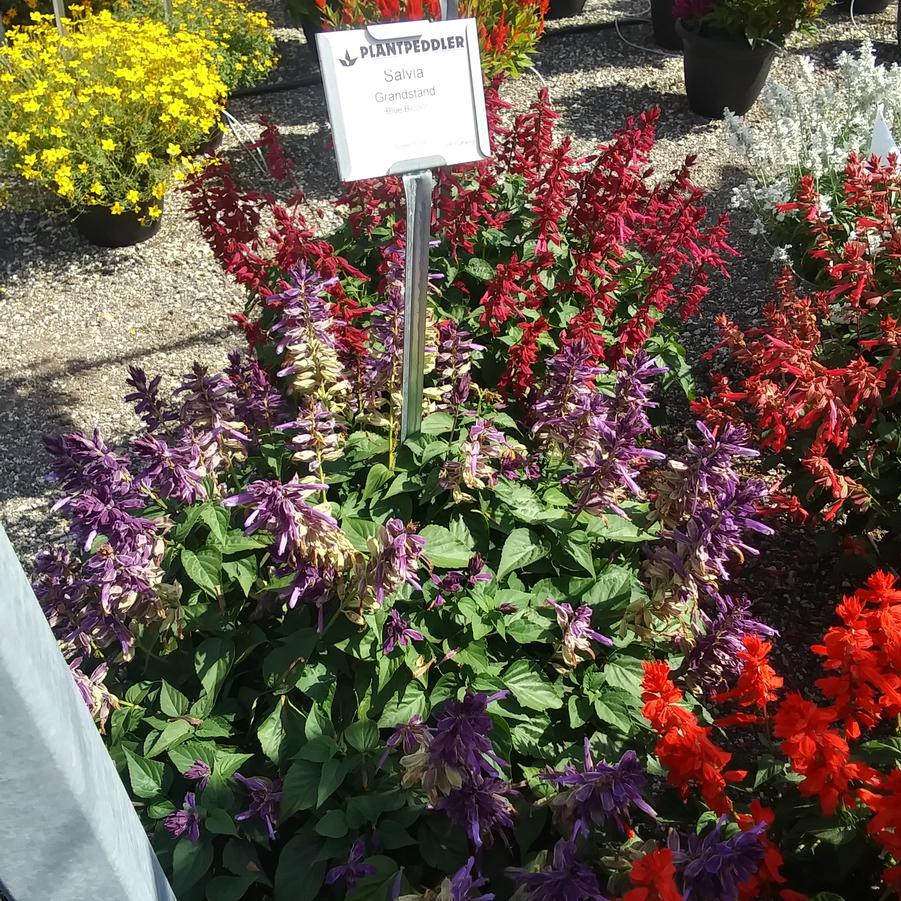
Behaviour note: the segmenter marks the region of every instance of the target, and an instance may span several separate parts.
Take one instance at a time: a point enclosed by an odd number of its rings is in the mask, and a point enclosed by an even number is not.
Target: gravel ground
[[[28,197],[17,197],[14,208],[0,209],[0,347],[0,519],[24,561],[60,528],[47,514],[50,493],[43,477],[47,463],[40,441],[42,433],[98,426],[108,439],[127,434],[137,422],[123,403],[125,366],[134,362],[172,384],[196,359],[218,366],[237,339],[227,314],[242,307],[242,292],[222,274],[194,224],[187,219],[181,195],[168,196],[160,235],[134,248],[107,250],[91,247],[73,233],[64,217],[47,215]],[[732,187],[744,178],[739,163],[729,151],[720,124],[703,121],[689,111],[683,92],[681,58],[654,52],[649,25],[554,36],[556,28],[644,14],[645,0],[589,0],[584,17],[551,23],[536,66],[561,113],[560,126],[574,135],[578,149],[589,151],[594,143],[608,139],[627,116],[655,104],[663,110],[653,161],[659,172],[674,169],[689,152],[697,155],[694,180],[709,191],[711,210],[727,210]],[[229,110],[254,133],[257,116],[265,114],[280,126],[310,202],[324,206],[339,190],[323,97],[317,86],[290,91],[234,100]],[[712,343],[711,315],[723,309],[742,322],[753,316],[765,298],[772,274],[767,253],[748,235],[748,222],[734,221],[733,242],[743,255],[733,266],[731,279],[711,293],[700,316],[686,326],[685,341],[694,357]],[[885,60],[895,60],[895,13],[893,8],[880,15],[859,16],[853,29],[846,12],[832,11],[814,39],[797,40],[789,52],[810,52],[824,68],[830,66],[841,51],[855,47],[863,36],[872,37]],[[277,79],[289,79],[311,72],[311,56],[298,29],[278,28],[281,58]],[[528,74],[505,90],[517,108],[527,105],[540,83],[537,74]],[[222,153],[239,163],[246,159],[240,145],[229,135]],[[251,166],[241,165],[253,182],[262,182]],[[278,8],[270,10],[279,25],[286,26]]]

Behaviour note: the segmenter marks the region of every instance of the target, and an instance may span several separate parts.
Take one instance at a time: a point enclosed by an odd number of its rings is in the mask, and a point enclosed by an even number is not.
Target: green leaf
[[[467,262],[465,268],[467,272],[479,280],[487,282],[494,278],[495,274],[495,267],[485,260],[477,257],[472,257]]]
[[[278,763],[285,739],[285,732],[282,722],[283,699],[279,699],[274,708],[257,730],[257,736],[263,753],[274,763]]]
[[[355,550],[365,554],[369,552],[368,538],[377,536],[379,532],[379,525],[375,522],[357,517],[345,517],[341,523],[342,530]]]
[[[444,568],[461,568],[466,566],[472,556],[472,550],[464,544],[446,528],[438,525],[431,524],[424,527],[418,534],[427,541],[425,551],[426,555],[433,565]]]
[[[172,532],[172,537],[176,542],[181,543],[186,540],[197,523],[201,521],[201,515],[205,504],[201,503],[197,503],[187,508],[181,515],[183,518],[181,522],[178,522]]]
[[[563,556],[569,558],[569,562],[574,563],[578,567],[585,570],[590,576],[595,576],[595,569],[590,546],[584,538],[580,540],[579,533],[561,535],[561,551]],[[556,558],[560,560],[560,554]]]
[[[376,495],[381,487],[389,481],[392,477],[392,472],[388,467],[381,463],[374,463],[368,471],[365,487],[362,496],[362,500],[367,500]]]
[[[164,764],[160,761],[148,760],[131,752],[128,748],[123,748],[124,754],[126,758],[129,777],[134,794],[140,798],[147,799],[155,797],[161,793],[164,770]]]
[[[559,709],[562,705],[562,687],[557,683],[550,682],[537,664],[530,660],[521,658],[513,662],[501,675],[501,680],[519,704],[531,710],[542,711],[549,709]]]
[[[437,412],[431,414],[423,419],[420,430],[422,434],[431,435],[437,435],[446,433],[452,430],[454,423],[454,419],[451,414],[444,412]]]
[[[224,810],[220,808],[215,808],[206,815],[203,820],[203,825],[206,830],[213,834],[222,835],[238,835],[237,829],[231,816]]]
[[[232,642],[221,638],[210,638],[203,641],[196,649],[194,659],[195,670],[204,690],[205,702],[200,706],[203,711],[197,715],[207,716],[212,710],[219,692],[233,665],[235,650]]]
[[[210,528],[210,540],[213,545],[221,550],[226,542],[226,538],[229,527],[229,511],[218,504],[208,503],[201,508],[201,519]]]
[[[344,760],[331,759],[325,761],[322,765],[319,785],[317,791],[317,808],[322,806],[325,802],[337,789],[343,782],[349,768],[348,761]]]
[[[514,726],[511,731],[511,741],[513,750],[518,754],[532,756],[541,755],[547,747],[546,731],[550,728],[550,718],[545,714],[540,714]]]
[[[388,851],[411,846],[416,844],[416,841],[405,828],[395,821],[390,819],[383,819],[379,824],[377,830],[380,842],[383,848]]]
[[[587,533],[598,540],[635,543],[656,539],[656,535],[640,528],[627,518],[614,514],[606,514],[602,516],[593,516],[585,513],[584,518]],[[583,521],[582,516],[579,521]]]
[[[160,707],[163,713],[170,717],[176,717],[185,715],[189,708],[189,701],[187,697],[163,679],[160,694]]]
[[[315,831],[320,835],[331,838],[340,838],[347,834],[348,828],[344,811],[335,809],[326,812],[318,822],[315,827]]]
[[[309,740],[301,747],[296,756],[296,759],[312,761],[318,763],[322,763],[333,758],[337,754],[338,748],[336,741],[329,735],[321,734]]]
[[[174,849],[172,859],[172,888],[177,897],[181,897],[206,874],[213,862],[213,848],[211,842],[203,836],[197,843],[191,841],[186,836],[179,839]]]
[[[282,799],[280,809],[280,817],[282,822],[298,811],[313,809],[316,804],[320,775],[322,767],[319,763],[303,760],[294,762],[290,765],[284,778]]]
[[[223,572],[231,579],[240,585],[245,597],[249,597],[252,588],[257,578],[258,572],[256,556],[250,555],[234,560],[225,560],[222,565]]]
[[[214,743],[189,740],[175,747],[170,748],[168,752],[169,759],[178,770],[182,774],[199,760],[204,762],[212,769],[216,759],[216,749]]]
[[[275,877],[274,901],[314,901],[321,896],[321,890],[328,862],[316,860],[323,843],[309,830],[303,830],[294,836],[284,847],[279,856]]]
[[[628,735],[633,729],[633,724],[627,709],[615,699],[603,700],[599,698],[594,701],[595,712],[601,721],[613,726],[620,731]]]
[[[253,754],[224,750],[220,748],[215,749],[214,769],[216,774],[224,779],[228,779],[248,760],[252,758]]]
[[[379,730],[375,723],[369,720],[360,720],[350,725],[344,732],[344,739],[353,749],[361,753],[374,750],[379,747]]]
[[[189,578],[200,588],[216,598],[219,589],[222,566],[222,554],[218,549],[207,546],[195,552],[186,548],[181,551],[181,561],[184,569]]]
[[[235,529],[228,532],[220,549],[224,555],[240,553],[265,547],[272,543],[272,538],[268,533],[261,530],[251,535],[245,535],[241,530]]]
[[[398,725],[407,723],[415,715],[420,715],[423,719],[427,718],[429,707],[428,702],[422,688],[418,683],[411,681],[405,685],[401,691],[389,700],[385,705],[378,721],[378,727],[383,728],[393,728]]]
[[[526,485],[499,478],[494,490],[495,496],[503,502],[510,510],[514,517],[528,523],[537,523],[546,517],[548,511],[539,500],[532,489]],[[559,516],[561,511],[554,511],[553,516]]]
[[[206,886],[206,901],[240,901],[245,895],[249,887],[256,882],[256,875],[246,874],[248,875],[232,876],[221,875],[214,877]]]
[[[618,688],[635,697],[640,697],[642,690],[641,686],[642,680],[642,662],[634,658],[620,656],[614,660],[606,662],[603,667],[603,674],[607,685]]]
[[[531,530],[524,528],[513,529],[506,540],[502,550],[500,565],[497,574],[498,580],[512,572],[522,568],[546,556],[548,552],[547,548],[541,544],[536,534]]]
[[[194,728],[187,720],[179,719],[169,723],[157,737],[150,748],[145,748],[146,757],[153,758],[185,740],[193,733]]]

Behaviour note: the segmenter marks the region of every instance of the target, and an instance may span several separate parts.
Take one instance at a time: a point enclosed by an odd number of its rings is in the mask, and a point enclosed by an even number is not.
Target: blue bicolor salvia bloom
[[[207,473],[198,446],[183,442],[172,446],[164,439],[148,433],[135,438],[131,446],[135,459],[144,465],[137,478],[138,482],[147,486],[163,498],[178,500],[189,505],[206,498],[207,494],[203,481]]]
[[[520,887],[514,896],[518,901],[608,901],[601,892],[596,873],[591,867],[578,859],[574,841],[559,840],[555,846],[551,866],[538,872],[531,872],[521,869],[511,869],[507,872],[515,882],[519,883]]]
[[[574,383],[566,388],[573,408],[572,418],[551,415],[546,425],[539,414],[536,430],[543,430],[571,453],[575,464],[575,472],[563,481],[578,488],[578,496],[573,506],[575,512],[585,511],[596,514],[611,512],[626,516],[621,504],[627,497],[641,497],[641,490],[637,482],[636,460],[659,461],[666,458],[661,452],[642,446],[639,442],[651,427],[646,411],[655,405],[649,398],[653,380],[664,370],[654,365],[645,354],[637,354],[617,371],[612,397],[592,387],[586,391],[584,385],[577,391]],[[567,363],[559,370],[570,379],[586,377],[591,386],[597,367],[589,366],[583,349],[582,356]],[[573,445],[569,430],[575,423],[579,440]]]
[[[275,840],[277,835],[276,830],[282,793],[282,782],[281,778],[271,779],[264,777],[246,777],[239,773],[235,773],[233,778],[242,785],[248,794],[250,802],[249,807],[234,816],[235,822],[243,822],[256,818],[261,820],[271,840]]]
[[[185,778],[193,781],[197,781],[199,790],[203,791],[207,786],[212,773],[211,767],[205,761],[197,760],[183,773]]]
[[[427,389],[426,394],[435,396],[436,409],[458,412],[468,400],[471,388],[471,378],[470,373],[473,353],[484,350],[484,346],[471,341],[471,334],[451,319],[437,323],[438,341],[438,349],[435,370],[438,389]]]
[[[89,676],[81,668],[83,657],[79,656],[70,661],[69,666],[77,687],[82,698],[100,728],[102,734],[105,730],[105,725],[111,712],[119,706],[119,699],[103,684],[108,673],[108,664],[103,662],[96,666]]]
[[[331,885],[342,880],[347,892],[352,892],[360,881],[370,876],[375,875],[377,871],[374,865],[365,862],[365,842],[362,838],[353,843],[346,862],[330,869],[327,873],[325,879],[325,884]]]
[[[210,374],[207,367],[195,362],[191,371],[183,376],[180,386],[173,392],[173,396],[181,394],[180,419],[184,425],[191,428],[204,448],[204,460],[211,456],[215,464],[219,458],[232,454],[242,454],[249,439],[244,426],[237,418],[230,381],[221,373]]]
[[[321,401],[315,401],[308,410],[299,412],[296,420],[278,426],[277,430],[289,433],[295,461],[305,464],[310,473],[323,477],[323,463],[341,458],[341,433],[333,413],[323,405]]]
[[[429,766],[447,773],[455,772],[458,780],[465,774],[483,773],[490,776],[496,775],[499,767],[507,765],[495,753],[489,736],[493,729],[493,722],[487,712],[487,704],[507,696],[506,691],[490,695],[468,692],[461,701],[449,700],[435,717],[432,737],[428,747]]]
[[[451,822],[463,829],[476,850],[491,844],[496,836],[504,837],[504,831],[512,828],[515,811],[511,799],[518,794],[509,783],[496,777],[471,776],[463,781],[461,786],[453,789],[435,802],[436,809],[442,810]]]
[[[262,367],[256,359],[243,359],[238,352],[229,353],[229,364],[225,371],[231,383],[232,391],[235,395],[234,406],[236,418],[245,424],[253,436],[257,437],[273,430],[284,418],[284,398],[272,383],[269,373]]]
[[[133,390],[123,398],[128,403],[132,403],[135,411],[143,420],[148,431],[153,432],[164,430],[177,419],[177,414],[159,399],[159,388],[161,381],[161,376],[157,375],[148,381],[146,374],[142,368],[130,365],[128,368],[129,374],[125,381]]]
[[[175,838],[185,836],[192,842],[197,842],[200,837],[200,816],[197,809],[195,792],[188,792],[185,796],[182,809],[174,812],[166,817],[164,821],[164,826]]]
[[[483,890],[488,886],[488,880],[477,873],[475,857],[470,857],[467,862],[452,876],[444,880],[439,888],[436,901],[492,901],[496,898],[495,893]]]
[[[309,503],[310,495],[327,491],[327,486],[321,483],[302,481],[295,475],[287,484],[277,480],[258,480],[247,485],[243,491],[222,501],[223,507],[248,506],[253,508],[244,521],[245,532],[250,535],[259,529],[266,529],[274,535],[276,552],[281,556],[297,554],[302,560],[327,561],[329,557],[322,546],[322,534],[338,530],[338,523],[330,513]]]
[[[632,810],[637,809],[652,817],[656,817],[655,810],[641,797],[647,780],[645,772],[633,751],[627,751],[616,765],[612,765],[602,761],[594,763],[587,736],[584,741],[584,755],[582,772],[569,764],[562,773],[550,772],[542,774],[542,778],[563,791],[552,800],[552,805],[574,840],[580,834],[588,836],[593,826],[602,828],[611,820],[624,833],[630,828]]]
[[[749,634],[771,639],[778,632],[752,617],[749,598],[742,596],[721,595],[718,599],[718,610],[704,627],[699,629],[696,639],[686,658],[687,678],[692,688],[703,689],[708,695],[729,688],[742,671],[743,664],[737,655],[744,650],[744,637]]]
[[[382,652],[387,655],[391,654],[395,647],[399,645],[403,647],[408,645],[412,640],[423,641],[423,633],[410,627],[408,622],[403,618],[396,608],[392,608],[383,627],[383,639]]]
[[[288,272],[291,283],[284,291],[265,297],[266,304],[276,310],[276,321],[271,330],[277,341],[276,350],[282,357],[278,377],[288,379],[295,395],[316,397],[333,412],[339,412],[345,403],[349,388],[344,376],[338,352],[334,329],[339,323],[334,318],[324,295],[328,288],[337,282],[336,278],[324,280],[302,262]]]
[[[773,530],[758,520],[758,510],[768,490],[762,481],[744,478],[735,466],[737,461],[757,456],[757,452],[747,446],[747,432],[729,425],[715,435],[702,423],[697,423],[703,442],[690,444],[684,460],[671,460],[667,469],[657,473],[657,494],[652,515],[662,526],[660,539],[649,553],[644,568],[650,587],[648,609],[666,620],[680,618],[697,628],[708,623],[710,617],[724,608],[720,585],[730,578],[730,565],[758,551],[748,543],[750,533],[771,534]],[[633,614],[629,618],[649,626],[649,616]]]
[[[670,833],[668,844],[673,854],[673,860],[681,874],[684,901],[735,901],[738,897],[738,887],[756,874],[764,855],[761,839],[768,827],[763,822],[749,829],[737,832],[729,838],[723,838],[728,819],[721,816],[715,827],[702,836],[693,833],[681,836],[674,832]]]
[[[377,603],[381,605],[386,597],[394,593],[400,585],[405,582],[420,591],[422,587],[418,579],[418,570],[425,561],[424,553],[426,546],[426,540],[418,535],[412,527],[407,527],[401,519],[393,518],[386,521],[380,529],[378,540],[374,550],[374,557],[370,564],[372,585]]]
[[[291,582],[280,594],[286,599],[288,608],[293,609],[299,604],[309,605],[316,610],[317,632],[321,634],[324,627],[324,617],[323,608],[332,596],[332,587],[336,574],[334,568],[327,565],[321,566],[305,563],[292,563],[278,570],[281,576],[292,576]]]
[[[546,601],[555,611],[558,624],[563,633],[561,648],[561,656],[568,667],[576,667],[583,659],[595,659],[595,653],[589,642],[593,641],[608,647],[613,646],[613,640],[591,628],[592,609],[585,604],[573,610],[570,604],[557,602],[550,598]]]

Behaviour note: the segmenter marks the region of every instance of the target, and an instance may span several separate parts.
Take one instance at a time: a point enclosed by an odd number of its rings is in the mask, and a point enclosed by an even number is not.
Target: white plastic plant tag
[[[317,34],[323,80],[340,176],[344,182],[482,160],[491,156],[476,26],[472,18],[437,22],[417,21],[373,25],[360,29]]]
[[[876,155],[882,164],[886,166],[890,154],[894,154],[897,162],[901,155],[884,115],[884,104],[880,103],[877,107],[870,150],[870,155]]]

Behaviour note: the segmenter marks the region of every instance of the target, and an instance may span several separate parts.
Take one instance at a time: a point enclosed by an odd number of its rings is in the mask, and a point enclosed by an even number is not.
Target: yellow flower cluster
[[[251,86],[260,82],[276,63],[275,42],[271,21],[265,13],[252,10],[241,0],[171,0],[171,13],[170,26],[175,31],[201,35],[216,46],[217,63],[221,77],[229,89]],[[163,0],[113,0],[112,13],[120,18],[146,18],[161,19],[163,15]]]
[[[65,21],[65,36],[59,37],[52,17],[32,13],[33,25],[9,29],[7,45],[0,47],[0,173],[17,173],[50,189],[75,209],[97,204],[111,207],[113,211],[135,210],[153,219],[169,185],[200,165],[190,156],[219,123],[226,88],[215,70],[213,45],[201,37],[186,33],[171,34],[164,23],[149,21],[120,21],[103,12]]]

